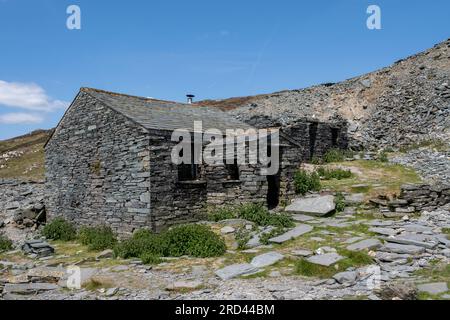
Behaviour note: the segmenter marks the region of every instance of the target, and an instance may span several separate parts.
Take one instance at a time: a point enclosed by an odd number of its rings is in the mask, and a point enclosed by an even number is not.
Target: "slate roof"
[[[161,130],[187,129],[192,132],[193,130],[194,121],[202,121],[203,130],[214,128],[221,130],[225,134],[226,129],[248,129],[253,128],[247,124],[240,121],[217,109],[189,104],[166,101],[115,93],[91,88],[82,88],[81,91],[85,92],[114,110],[124,115],[139,124],[148,129]]]

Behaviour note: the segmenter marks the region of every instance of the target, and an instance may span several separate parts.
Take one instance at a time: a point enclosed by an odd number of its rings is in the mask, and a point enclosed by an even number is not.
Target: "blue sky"
[[[339,81],[389,65],[399,59],[426,49],[450,37],[450,0],[418,1],[387,0],[271,1],[258,0],[196,1],[179,1],[35,0],[0,0],[0,140],[28,132],[37,128],[50,128],[55,126],[81,86],[85,86],[169,100],[184,101],[187,92],[196,93],[196,99],[214,99],[300,88],[321,83]],[[81,30],[67,30],[66,25],[66,7],[76,3],[81,9]],[[367,7],[375,3],[381,8],[382,30],[370,30],[366,27]]]

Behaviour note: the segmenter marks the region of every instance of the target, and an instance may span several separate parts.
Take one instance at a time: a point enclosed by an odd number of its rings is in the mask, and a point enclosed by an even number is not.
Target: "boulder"
[[[334,211],[335,209],[334,196],[330,195],[320,196],[296,199],[288,206],[285,209],[286,212],[299,213],[312,215],[319,216],[324,216]]]
[[[113,258],[114,255],[113,250],[109,249],[107,249],[101,252],[96,256],[96,260],[111,258]]]
[[[22,250],[27,254],[34,254],[38,257],[44,257],[52,255],[54,252],[54,248],[50,246],[50,245],[42,240],[28,240],[30,241],[26,241],[22,247]]]
[[[355,271],[348,271],[344,272],[341,272],[334,275],[333,277],[337,282],[341,284],[345,284],[350,285],[355,283],[357,278],[357,272]]]

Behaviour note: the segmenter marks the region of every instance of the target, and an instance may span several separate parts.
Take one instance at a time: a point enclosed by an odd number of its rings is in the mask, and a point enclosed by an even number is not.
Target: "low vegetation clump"
[[[155,265],[160,263],[163,261],[160,256],[156,255],[152,253],[142,253],[144,254],[140,255],[141,262],[147,265]]]
[[[177,226],[161,234],[164,250],[164,256],[172,256],[176,257],[186,255],[196,257],[213,257],[222,255],[226,250],[226,245],[222,238],[216,234],[207,226],[194,224],[187,225],[183,225]]]
[[[121,242],[115,246],[114,252],[117,257],[128,258],[134,257],[139,258],[145,263],[155,264],[160,262],[160,257],[177,257],[185,255],[196,257],[212,257],[219,256],[225,253],[226,249],[226,245],[223,239],[212,231],[209,227],[202,225],[191,224],[187,225],[181,225],[165,231],[160,234],[155,234],[147,230],[139,230],[135,232],[132,238]]]
[[[379,153],[377,159],[378,161],[386,163],[389,162],[388,156],[386,151],[383,151]]]
[[[248,242],[251,238],[251,235],[249,231],[244,228],[240,228],[236,231],[235,236],[235,237],[237,244],[237,248],[241,250],[245,249]]]
[[[0,235],[0,252],[8,251],[12,249],[12,241],[7,238],[4,236]]]
[[[42,234],[48,239],[54,240],[69,241],[76,239],[76,230],[73,224],[60,217],[53,220],[45,225],[43,229]]]
[[[345,198],[342,193],[340,193],[340,192],[336,194],[335,199],[335,209],[337,213],[344,211],[346,205],[345,202]]]
[[[208,219],[211,221],[217,222],[219,221],[237,218],[237,211],[232,208],[218,208],[208,215]]]
[[[285,214],[276,214],[270,213],[266,207],[262,204],[256,204],[253,203],[249,204],[245,204],[234,208],[218,209],[209,215],[209,219],[212,221],[219,221],[229,219],[239,218],[247,220],[254,223],[259,226],[270,226],[268,225],[279,227],[290,227],[294,226],[293,220],[289,215]]]
[[[163,245],[162,240],[160,236],[149,231],[150,230],[142,229],[136,231],[131,238],[123,241],[118,244],[114,247],[114,252],[115,256],[125,258],[125,259],[134,257],[139,258],[145,254],[149,255],[162,256],[163,254]]]
[[[325,180],[330,180],[335,179],[339,180],[351,178],[353,176],[350,170],[346,170],[338,168],[336,169],[330,169],[323,167],[319,167],[317,170],[317,174],[322,178]]]
[[[293,227],[294,225],[292,218],[286,214],[275,214],[271,213],[261,204],[246,204],[238,208],[238,217],[252,222],[259,226],[269,226],[284,227]]]
[[[88,246],[88,249],[91,250],[98,251],[113,248],[117,242],[117,238],[111,228],[106,226],[99,226],[97,227],[82,227],[79,231],[78,235],[78,239],[81,244]]]
[[[310,173],[304,170],[299,170],[295,173],[294,178],[294,184],[296,193],[299,194],[303,195],[310,191],[320,191],[321,188],[320,179],[319,175],[315,172]]]
[[[344,160],[346,156],[344,151],[339,149],[331,149],[327,151],[323,157],[323,161],[326,163],[339,162],[345,161]]]

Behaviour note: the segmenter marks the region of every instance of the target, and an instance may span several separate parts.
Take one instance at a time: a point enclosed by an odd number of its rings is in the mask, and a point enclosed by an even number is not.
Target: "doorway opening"
[[[280,177],[277,173],[277,175],[268,175],[267,178],[268,186],[267,199],[267,203],[268,209],[273,209],[277,207],[279,203],[280,185]]]

